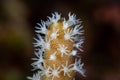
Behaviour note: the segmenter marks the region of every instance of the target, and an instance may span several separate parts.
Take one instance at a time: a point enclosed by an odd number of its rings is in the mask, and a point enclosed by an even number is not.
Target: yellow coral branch
[[[35,38],[35,41],[34,46],[39,50],[35,52],[35,55],[38,57],[33,59],[36,60],[32,65],[35,68],[33,69],[38,69],[38,74],[34,75],[33,74],[33,78],[29,77],[29,79],[34,80],[73,80],[75,76],[75,73],[78,72],[82,74],[84,77],[85,70],[82,68],[84,64],[82,62],[81,64],[81,59],[77,60],[78,59],[74,59],[74,56],[77,56],[77,50],[75,49],[82,50],[81,47],[82,44],[84,39],[79,36],[83,34],[82,26],[80,26],[81,21],[78,19],[76,19],[76,15],[74,14],[69,13],[68,17],[70,18],[67,20],[64,19],[66,18],[61,18],[61,14],[58,14],[56,11],[53,15],[52,13],[52,17],[47,17],[50,19],[46,22],[42,21],[41,24],[38,23],[39,26],[35,28],[37,29],[36,31],[38,34],[38,38]],[[41,34],[46,36],[41,36]],[[39,77],[38,75],[39,73]]]

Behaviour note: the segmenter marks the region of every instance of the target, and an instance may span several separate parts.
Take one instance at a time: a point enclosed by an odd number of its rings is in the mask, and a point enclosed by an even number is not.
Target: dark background
[[[86,76],[85,78],[78,74],[76,76],[76,80],[120,80],[120,1],[118,0],[0,0],[0,80],[27,80],[26,76],[32,75],[33,72],[29,71],[32,69],[31,65],[32,61],[31,58],[34,57],[33,51],[34,53],[33,42],[33,38],[35,33],[34,31],[36,24],[42,20],[47,20],[47,16],[51,16],[51,13],[58,12],[63,14],[61,15],[67,18],[68,13],[71,12],[76,14],[78,19],[79,18],[83,21],[82,25],[84,25],[85,35],[84,52],[82,55],[82,60],[85,64],[86,74],[87,78]]]

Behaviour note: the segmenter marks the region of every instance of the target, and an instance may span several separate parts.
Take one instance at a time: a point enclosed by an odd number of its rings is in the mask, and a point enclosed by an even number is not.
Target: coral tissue
[[[35,52],[36,58],[32,58],[35,62],[34,61],[31,65],[33,66],[33,70],[38,71],[32,76],[34,77],[28,77],[29,80],[75,80],[75,77],[74,79],[76,72],[77,72],[84,76],[85,71],[83,68],[84,63],[81,63],[81,59],[77,52],[79,52],[83,51],[82,49],[82,45],[84,41],[84,38],[82,37],[84,30],[83,31],[83,26],[81,26],[81,21],[78,19],[76,19],[76,15],[74,14],[69,13],[68,16],[68,20],[66,20],[63,16],[62,18],[60,13],[59,15],[57,12],[53,13],[51,17],[50,18],[49,16],[47,21],[41,21],[41,23],[37,23],[36,29],[35,30],[37,37],[33,39],[36,41],[33,43],[35,48]],[[75,57],[79,57],[78,59]]]

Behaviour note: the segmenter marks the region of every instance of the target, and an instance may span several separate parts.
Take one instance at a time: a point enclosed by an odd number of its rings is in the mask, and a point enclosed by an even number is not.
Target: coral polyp
[[[84,76],[85,76],[85,71],[83,68],[84,64],[82,62],[81,64],[81,59],[76,59],[75,57],[77,56],[78,58],[78,52],[79,52],[83,51],[82,46],[84,40],[82,36],[84,33],[83,26],[81,26],[81,21],[78,19],[77,19],[75,14],[68,13],[68,20],[67,20],[64,18],[60,16],[62,15],[56,12],[51,14],[53,15],[52,16],[47,18],[49,19],[45,22],[46,21],[41,21],[41,23],[37,23],[38,26],[34,27],[37,29],[35,31],[37,35],[37,38],[34,38],[35,42],[33,43],[35,48],[35,54],[37,58],[34,58],[32,59],[36,61],[31,64],[33,66],[33,70],[37,70],[38,71],[37,73],[32,76],[34,77],[28,77],[28,79],[33,80],[74,80],[75,78],[74,79],[76,72],[77,72]]]

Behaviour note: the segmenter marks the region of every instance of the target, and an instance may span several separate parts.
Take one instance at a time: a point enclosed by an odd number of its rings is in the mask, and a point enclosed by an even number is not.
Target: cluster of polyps
[[[38,27],[37,25],[35,32],[37,33],[37,38],[33,38],[35,39],[34,48],[35,46],[35,54],[37,58],[34,58],[32,59],[36,61],[32,63],[33,68],[35,68],[32,70],[36,70],[38,71],[37,73],[32,76],[34,77],[28,77],[28,79],[33,80],[74,80],[75,74],[77,72],[84,76],[85,71],[83,68],[84,63],[81,63],[81,59],[75,59],[76,55],[78,58],[78,51],[83,51],[82,48],[82,44],[84,41],[83,37],[82,39],[83,32],[82,28],[83,28],[81,25],[81,21],[78,19],[76,19],[76,15],[74,14],[69,13],[68,16],[69,19],[67,21],[65,18],[61,18],[61,14],[58,14],[56,11],[53,15],[52,13],[52,17],[47,17],[49,18],[48,21],[44,22],[45,21],[41,21],[41,24],[38,23]]]

